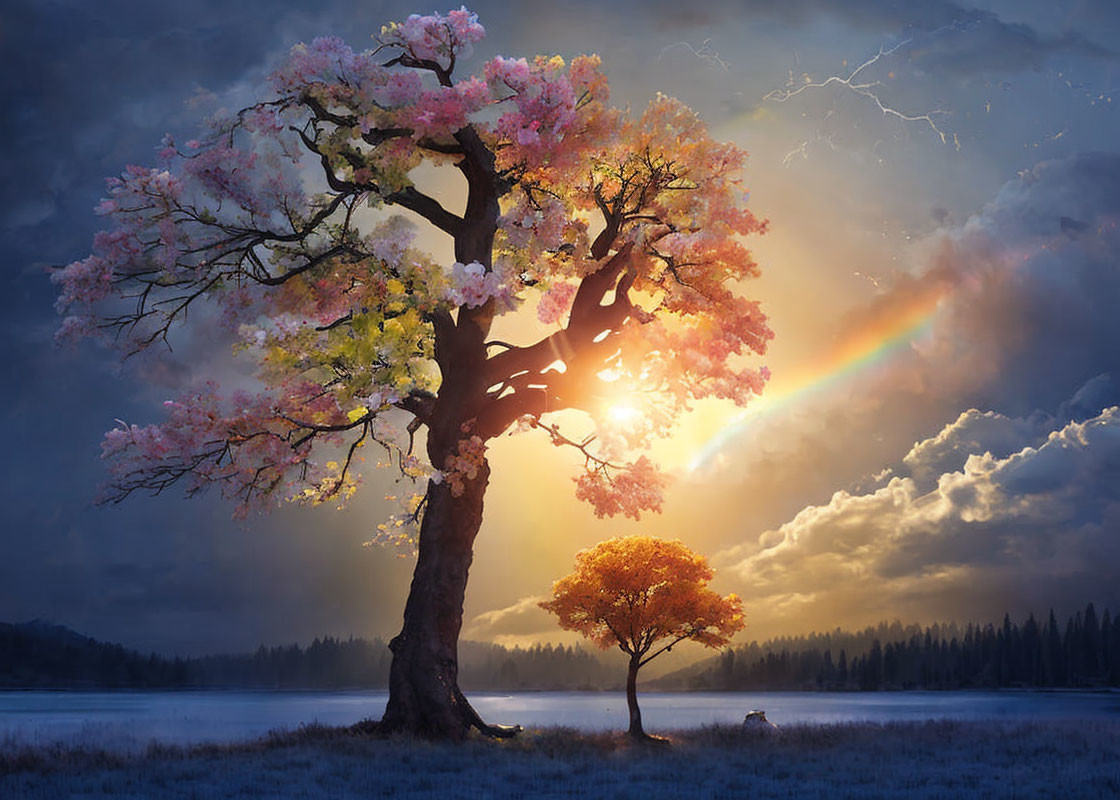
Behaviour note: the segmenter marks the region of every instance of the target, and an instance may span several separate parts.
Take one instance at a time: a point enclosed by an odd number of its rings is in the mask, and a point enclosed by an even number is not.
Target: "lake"
[[[0,745],[15,743],[40,744],[57,742],[126,749],[141,747],[154,740],[174,744],[235,741],[310,722],[345,726],[366,718],[380,718],[388,696],[385,691],[285,692],[225,690],[221,691],[0,691]],[[1120,719],[1120,692],[967,691],[961,692],[807,693],[791,692],[755,693],[641,693],[639,699],[647,732],[694,727],[715,723],[739,724],[747,711],[762,708],[775,723],[919,720],[931,719],[1060,720]],[[562,725],[587,730],[624,729],[627,723],[625,696],[620,692],[517,692],[513,693],[468,693],[473,705],[487,721],[528,726]]]

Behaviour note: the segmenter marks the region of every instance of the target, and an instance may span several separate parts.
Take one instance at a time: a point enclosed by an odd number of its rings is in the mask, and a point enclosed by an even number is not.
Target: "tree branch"
[[[666,651],[679,642],[689,638],[695,634],[691,633],[689,634],[681,635],[673,641],[659,649],[639,662],[639,667],[643,666],[657,656]]]
[[[413,389],[410,393],[395,404],[395,406],[409,412],[419,421],[426,424],[431,418],[434,412],[437,396],[425,390]]]
[[[383,197],[385,202],[400,205],[413,211],[440,229],[454,237],[458,236],[463,229],[464,219],[447,210],[435,199],[419,191],[413,186],[409,186]]]
[[[578,348],[592,344],[592,340],[608,327],[621,323],[625,316],[621,311],[629,312],[629,304],[624,291],[616,294],[615,302],[607,307],[600,304],[601,299],[614,285],[625,265],[632,246],[628,243],[599,270],[584,278],[577,292],[569,322],[565,328],[527,347],[514,347],[489,358],[486,363],[486,385],[494,385],[508,380],[511,376],[524,371],[540,372],[559,357],[578,356]]]

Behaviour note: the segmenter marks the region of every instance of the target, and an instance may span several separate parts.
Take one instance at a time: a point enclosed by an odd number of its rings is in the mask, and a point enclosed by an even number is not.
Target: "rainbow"
[[[689,472],[699,470],[711,464],[728,443],[750,426],[757,424],[768,415],[806,397],[823,392],[858,374],[888,362],[895,354],[908,348],[915,340],[928,333],[941,301],[948,293],[950,287],[944,283],[932,283],[924,286],[916,285],[905,291],[868,310],[864,319],[850,328],[847,334],[821,358],[798,370],[783,380],[779,378],[750,407],[737,415],[703,444],[689,464]]]

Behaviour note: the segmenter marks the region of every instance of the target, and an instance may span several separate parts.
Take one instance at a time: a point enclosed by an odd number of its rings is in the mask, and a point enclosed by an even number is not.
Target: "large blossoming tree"
[[[94,239],[93,254],[60,270],[61,338],[107,334],[129,355],[164,343],[178,324],[198,324],[197,305],[220,310],[241,355],[258,362],[259,391],[222,397],[212,383],[168,404],[166,421],[146,427],[122,425],[107,433],[102,452],[110,471],[108,501],[180,485],[191,495],[214,485],[243,512],[285,501],[341,503],[355,491],[359,453],[367,444],[384,447],[393,466],[421,487],[381,529],[384,538],[415,538],[418,554],[402,630],[390,643],[394,654],[384,729],[458,738],[471,726],[496,734],[471,708],[457,687],[457,646],[465,588],[488,479],[487,442],[504,432],[540,431],[554,444],[576,447],[583,465],[574,490],[602,516],[658,510],[664,478],[640,451],[697,398],[717,397],[743,405],[767,378],[744,357],[763,352],[771,334],[757,305],[735,291],[757,268],[738,238],[765,228],[746,208],[740,178],[745,152],[712,140],[693,111],[661,95],[639,116],[611,107],[598,57],[493,58],[474,76],[458,79],[455,70],[485,33],[476,16],[463,9],[387,25],[371,51],[356,52],[335,37],[297,45],[273,76],[269,98],[210,124],[203,136],[180,145],[166,138],[160,168],[127,167],[99,208],[111,225]],[[427,162],[454,167],[466,184],[463,210],[445,207],[423,185],[416,168]],[[452,239],[455,262],[439,263],[415,248],[413,220]],[[491,340],[492,321],[528,307],[527,342]],[[560,430],[554,412],[581,408],[601,424],[595,439]],[[641,407],[622,424],[610,424],[607,398],[624,392]]]

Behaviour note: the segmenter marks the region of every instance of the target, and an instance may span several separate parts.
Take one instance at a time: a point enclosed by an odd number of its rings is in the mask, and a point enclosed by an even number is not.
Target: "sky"
[[[581,549],[610,536],[641,532],[680,540],[712,558],[715,588],[742,596],[748,624],[742,641],[892,620],[925,623],[1071,612],[1089,602],[1120,609],[1120,314],[1120,7],[1108,0],[996,0],[980,3],[843,0],[528,2],[473,4],[488,33],[465,70],[494,55],[599,53],[617,104],[640,109],[662,91],[699,111],[715,137],[746,148],[751,209],[770,221],[770,232],[749,242],[763,273],[741,290],[762,302],[776,336],[764,360],[774,379],[749,410],[705,402],[655,454],[674,477],[662,513],[638,521],[598,519],[572,496],[572,455],[530,436],[498,440],[491,449],[492,477],[468,589],[463,637],[511,644],[572,640],[536,605]],[[125,368],[104,348],[59,349],[50,269],[87,255],[105,180],[130,163],[153,164],[164,132],[189,139],[205,115],[251,102],[292,43],[332,33],[363,49],[384,22],[434,10],[396,2],[202,1],[186,5],[104,0],[10,0],[0,11],[2,313],[5,456],[0,544],[0,621],[50,619],[96,637],[172,654],[230,651],[333,635],[392,636],[398,629],[414,560],[390,548],[362,547],[386,515],[387,478],[372,474],[347,510],[290,508],[239,523],[217,495],[188,500],[174,493],[104,508],[93,503],[104,474],[98,456],[101,436],[118,421],[158,422],[162,402],[208,376],[241,381],[244,373],[201,324],[179,336],[174,352]]]

